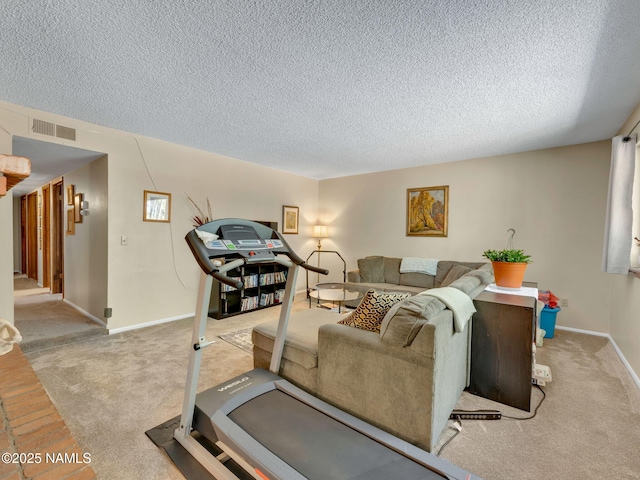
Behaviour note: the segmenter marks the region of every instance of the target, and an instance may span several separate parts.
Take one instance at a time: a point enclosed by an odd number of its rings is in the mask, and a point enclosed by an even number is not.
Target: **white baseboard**
[[[72,302],[68,300],[65,298],[61,299],[73,308],[80,312],[95,322],[99,324],[104,327],[107,327],[106,323],[102,320],[86,311]]]
[[[155,320],[149,322],[123,327],[113,329],[109,329],[109,334],[114,334],[139,329],[170,322],[185,319],[183,318],[195,317],[195,312],[191,313],[185,314],[167,318]],[[306,290],[300,290],[295,292],[296,298],[304,298],[306,302]]]
[[[119,328],[109,329],[109,335],[138,329],[175,321],[195,316],[195,312],[191,313],[162,319],[154,320],[152,321]]]
[[[579,329],[569,327],[555,326],[556,329],[591,335],[603,337],[607,338],[611,343],[616,352],[626,369],[627,369],[638,388],[640,389],[640,378],[633,369],[616,343],[610,334],[606,334],[604,333],[587,330]]]

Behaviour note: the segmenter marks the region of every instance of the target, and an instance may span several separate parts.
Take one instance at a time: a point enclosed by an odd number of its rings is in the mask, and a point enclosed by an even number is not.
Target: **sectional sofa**
[[[321,308],[313,308],[293,314],[289,324],[280,371],[280,375],[309,392],[364,420],[428,451],[433,450],[462,391],[468,384],[470,353],[470,322],[456,327],[453,313],[440,299],[429,294],[429,283],[435,295],[438,290],[455,289],[471,300],[494,280],[490,264],[470,264],[466,262],[439,262],[433,279],[420,279],[416,276],[400,277],[396,275],[384,276],[384,282],[353,282],[355,276],[350,276],[351,283],[386,283],[382,288],[413,287],[383,315],[378,332],[337,323],[348,323],[358,312],[373,315],[378,314],[362,306],[369,297],[373,297],[373,305],[383,303],[384,297],[398,293],[375,290],[369,285],[365,298],[354,312],[341,315]],[[254,366],[268,369],[275,336],[277,320],[257,325],[252,332]],[[463,273],[449,283],[446,277],[457,266],[465,266],[455,270]],[[394,269],[398,262],[382,258],[382,264]],[[403,285],[399,282],[419,283],[423,285]],[[360,273],[360,280],[366,280],[367,276]],[[396,284],[386,280],[400,280]]]

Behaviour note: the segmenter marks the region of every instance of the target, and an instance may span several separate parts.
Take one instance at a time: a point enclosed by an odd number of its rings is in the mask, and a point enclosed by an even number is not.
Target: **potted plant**
[[[532,261],[529,255],[526,255],[523,250],[509,249],[503,250],[486,250],[482,255],[492,262],[496,285],[505,288],[519,289],[521,287],[527,265]]]

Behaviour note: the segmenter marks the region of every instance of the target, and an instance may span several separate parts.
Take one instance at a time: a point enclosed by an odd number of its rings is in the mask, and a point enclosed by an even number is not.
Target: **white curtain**
[[[632,134],[629,141],[623,142],[624,136],[614,137],[612,141],[612,154],[610,172],[608,198],[606,216],[602,271],[607,273],[622,274],[628,274],[630,265],[630,256],[632,245],[632,224],[633,220],[632,201],[634,174],[635,170],[637,134]]]

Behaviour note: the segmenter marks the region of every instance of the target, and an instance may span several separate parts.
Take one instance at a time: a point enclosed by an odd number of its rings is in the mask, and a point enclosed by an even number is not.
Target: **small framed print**
[[[81,223],[83,222],[83,218],[81,214],[82,207],[83,195],[82,193],[78,193],[74,195],[74,219],[75,223]]]
[[[67,205],[74,205],[74,201],[75,189],[74,185],[68,185],[67,188]]]
[[[67,224],[66,235],[69,236],[75,235],[75,208],[72,207],[67,209]]]
[[[171,212],[171,194],[169,193],[150,191],[144,190],[144,200],[143,221],[152,222],[170,222]]]
[[[294,206],[283,206],[283,228],[282,233],[287,234],[298,234],[299,216],[299,208]]]

